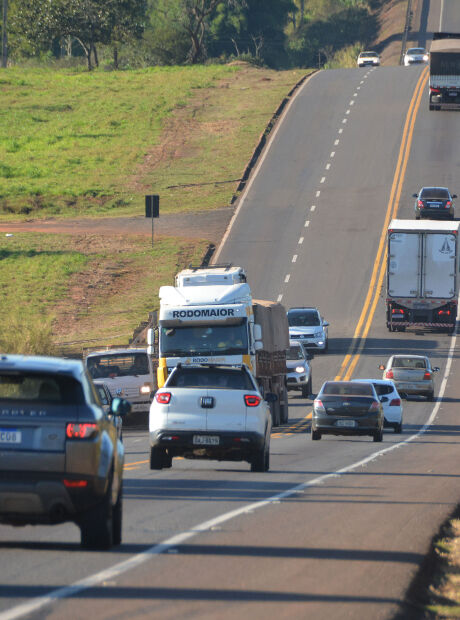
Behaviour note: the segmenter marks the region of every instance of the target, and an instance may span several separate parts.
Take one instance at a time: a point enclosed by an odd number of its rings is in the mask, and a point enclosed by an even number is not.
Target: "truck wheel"
[[[100,549],[102,550],[110,548],[113,542],[114,535],[113,530],[113,511],[111,502],[112,484],[111,481],[102,501],[94,508],[86,512],[79,523],[81,534],[81,546],[90,549]]]
[[[435,106],[434,105],[430,103],[429,106],[429,110],[431,111],[435,109]]]
[[[402,434],[402,423],[396,423],[394,426],[394,433],[400,434],[401,432]]]
[[[312,428],[311,433],[311,439],[315,441],[317,440],[321,440],[321,433],[317,430],[313,430]]]
[[[420,215],[416,215],[415,218],[416,220],[420,220]]]
[[[151,447],[150,456],[150,470],[161,470],[163,467],[165,450],[155,447]]]
[[[122,540],[122,513],[123,497],[122,499],[123,491],[123,485],[121,484],[116,504],[113,508],[112,517],[113,524],[112,541],[114,545],[120,545]]]
[[[271,414],[272,418],[272,425],[275,426],[279,426],[280,424],[280,416],[281,410],[279,398],[273,403],[270,403]]]
[[[288,394],[286,389],[285,387],[282,393],[282,400],[280,410],[281,423],[283,424],[287,424],[289,420],[289,415]]]
[[[172,466],[172,456],[165,450],[163,457],[163,467],[166,468],[171,468]]]

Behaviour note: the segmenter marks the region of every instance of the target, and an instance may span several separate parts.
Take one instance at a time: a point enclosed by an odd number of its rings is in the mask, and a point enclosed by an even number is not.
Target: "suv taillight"
[[[399,398],[395,398],[390,401],[389,406],[400,406],[401,404],[401,400]]]
[[[379,402],[374,400],[370,406],[369,408],[369,412],[374,412],[378,411],[380,407],[379,406]]]
[[[418,203],[418,207],[423,208],[424,206],[424,202],[422,200],[418,200],[417,203]]]
[[[423,379],[426,380],[431,380],[431,373],[429,371],[425,371]]]
[[[171,399],[171,393],[169,392],[157,392],[155,396],[155,399],[157,403],[162,404],[169,404],[169,403]]]
[[[94,423],[68,423],[66,427],[66,435],[68,439],[89,439],[97,435],[98,431],[98,426]]]
[[[392,379],[394,378],[394,374],[392,370],[388,370],[387,372],[386,370],[385,377],[387,379]]]
[[[244,399],[246,406],[251,407],[255,407],[259,405],[262,399],[258,396],[256,395],[250,395],[246,394],[248,395],[244,395]]]

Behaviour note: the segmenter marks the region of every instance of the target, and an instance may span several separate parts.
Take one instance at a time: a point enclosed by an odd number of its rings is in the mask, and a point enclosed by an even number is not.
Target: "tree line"
[[[385,0],[2,0],[9,10],[3,12],[2,34],[10,63],[32,58],[66,58],[85,57],[88,69],[99,66],[101,49],[115,69],[135,66],[193,64],[214,60],[228,61],[233,58],[240,58],[276,68],[295,66],[314,66],[328,60],[339,50],[349,46],[365,44],[376,36],[375,3]]]

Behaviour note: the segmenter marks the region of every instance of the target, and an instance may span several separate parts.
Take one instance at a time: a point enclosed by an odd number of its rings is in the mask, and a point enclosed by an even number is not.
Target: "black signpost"
[[[154,243],[154,218],[159,218],[159,195],[145,195],[145,218],[151,218],[152,232],[152,248]]]

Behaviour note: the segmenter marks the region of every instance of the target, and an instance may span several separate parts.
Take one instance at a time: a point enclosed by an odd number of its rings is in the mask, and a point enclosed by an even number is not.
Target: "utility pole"
[[[2,23],[2,69],[7,67],[8,54],[7,45],[7,20],[8,4],[8,0],[3,0]]]

